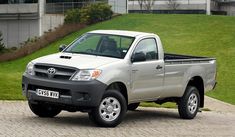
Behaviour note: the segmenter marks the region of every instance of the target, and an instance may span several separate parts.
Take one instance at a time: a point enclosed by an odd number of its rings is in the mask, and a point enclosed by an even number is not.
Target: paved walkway
[[[213,111],[204,111],[198,114],[196,118],[192,120],[181,120],[176,109],[152,108],[138,108],[138,110],[134,112],[128,112],[126,117],[122,123],[116,128],[102,128],[96,127],[90,122],[86,113],[81,113],[79,112],[75,113],[63,112],[54,118],[39,118],[32,114],[27,105],[27,102],[21,101],[0,101],[0,136],[33,136],[31,137],[41,136],[45,137],[48,136],[52,137],[57,136],[66,137],[64,136],[85,137],[98,137],[102,136],[115,137],[122,137],[120,136],[131,137],[142,136],[146,137],[169,136],[196,136],[194,137],[203,136],[210,137],[233,136],[235,137],[235,110],[235,106],[221,103],[216,100],[206,97],[206,106]],[[214,102],[219,107],[211,106]],[[217,108],[222,108],[221,110]],[[223,109],[226,108],[225,111]]]
[[[224,113],[231,113],[235,114],[235,106],[228,103],[223,102],[216,99],[205,96],[205,108],[207,108],[213,111]]]

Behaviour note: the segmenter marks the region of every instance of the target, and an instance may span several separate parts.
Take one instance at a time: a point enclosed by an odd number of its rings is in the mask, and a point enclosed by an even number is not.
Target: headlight
[[[34,75],[34,65],[31,61],[30,64],[29,62],[26,68],[26,72],[30,75]]]
[[[87,81],[95,79],[99,77],[101,73],[101,70],[93,69],[91,70],[81,70],[75,75],[74,76],[72,79],[74,81]]]

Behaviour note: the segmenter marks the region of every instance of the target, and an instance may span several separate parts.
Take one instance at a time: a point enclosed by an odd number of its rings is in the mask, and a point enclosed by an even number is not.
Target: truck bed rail
[[[172,54],[167,53],[165,54],[164,55],[164,59],[166,64],[181,64],[196,63],[207,63],[212,60],[217,60],[214,58],[207,57],[191,56],[186,55]]]

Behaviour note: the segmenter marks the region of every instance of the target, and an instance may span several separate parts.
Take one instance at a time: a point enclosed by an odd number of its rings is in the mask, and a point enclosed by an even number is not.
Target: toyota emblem
[[[50,68],[47,70],[48,76],[49,78],[53,77],[56,72],[56,69],[54,68]]]

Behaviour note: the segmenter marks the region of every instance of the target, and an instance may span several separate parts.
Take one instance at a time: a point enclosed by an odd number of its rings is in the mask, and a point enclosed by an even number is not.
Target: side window
[[[134,54],[140,54],[144,55],[146,59],[145,59],[146,61],[151,60],[157,60],[158,58],[158,53],[157,46],[156,42],[154,38],[147,38],[149,39],[144,39],[140,41],[136,47],[136,48],[134,52]]]

